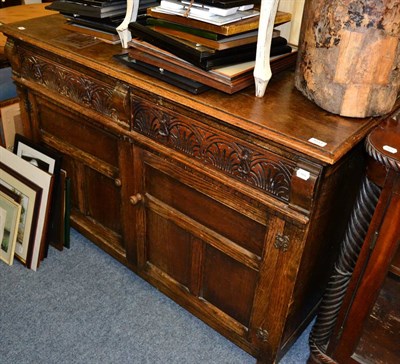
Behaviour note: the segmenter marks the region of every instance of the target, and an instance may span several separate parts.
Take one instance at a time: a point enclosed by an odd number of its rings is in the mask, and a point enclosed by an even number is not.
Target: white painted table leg
[[[262,0],[260,10],[260,19],[259,24],[257,44],[255,66],[254,70],[255,90],[256,97],[263,97],[267,86],[272,74],[270,64],[270,55],[271,43],[275,19],[277,11],[279,0]]]
[[[131,34],[128,28],[130,22],[136,21],[137,17],[139,4],[139,0],[127,0],[127,8],[125,17],[123,21],[116,29],[119,35],[121,41],[122,47],[123,48],[128,48],[128,43],[132,38]]]

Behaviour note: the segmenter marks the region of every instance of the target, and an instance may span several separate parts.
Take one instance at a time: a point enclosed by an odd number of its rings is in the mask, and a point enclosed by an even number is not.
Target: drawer
[[[138,132],[201,163],[251,187],[263,192],[288,205],[295,210],[308,214],[311,210],[315,191],[316,183],[321,172],[319,167],[298,157],[292,160],[228,134],[207,124],[186,116],[184,112],[179,112],[179,108],[174,107],[174,110],[158,105],[154,108],[154,103],[132,95],[131,100],[133,129]],[[202,120],[208,120],[205,116]]]
[[[66,60],[61,63],[36,54],[31,53],[29,50],[18,48],[18,52],[21,65],[21,75],[23,79],[31,81],[40,86],[55,93],[54,96],[60,103],[60,95],[77,104],[77,106],[84,107],[83,112],[87,110],[98,113],[125,128],[129,127],[128,116],[129,118],[129,107],[128,86],[114,79],[106,77],[103,73],[100,78],[92,71],[87,73],[85,69],[76,69],[66,66],[66,64],[73,64]],[[46,96],[51,97],[51,94],[45,93]]]
[[[75,158],[84,159],[87,164],[91,164],[96,160],[100,163],[104,162],[115,168],[118,167],[118,137],[93,125],[83,118],[69,111],[57,107],[47,100],[40,98],[36,98],[36,107],[39,117],[39,126],[41,130],[59,141],[56,147],[66,154],[76,154]]]

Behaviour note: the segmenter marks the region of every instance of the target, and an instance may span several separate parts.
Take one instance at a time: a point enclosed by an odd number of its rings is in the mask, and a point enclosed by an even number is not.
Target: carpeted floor
[[[177,363],[254,364],[256,360],[176,304],[73,230],[71,234],[71,249],[60,252],[50,247],[49,255],[36,272],[26,269],[17,261],[10,267],[0,261],[0,364],[96,364]],[[279,364],[305,364],[308,356],[308,328]]]

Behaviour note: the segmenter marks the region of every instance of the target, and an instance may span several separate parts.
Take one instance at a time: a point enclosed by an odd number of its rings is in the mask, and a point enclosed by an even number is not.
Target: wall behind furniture
[[[280,0],[279,7],[278,5],[278,10],[291,13],[292,15],[292,20],[291,22],[277,27],[277,29],[281,30],[281,35],[287,39],[290,44],[298,45],[299,38],[302,18],[305,0]]]

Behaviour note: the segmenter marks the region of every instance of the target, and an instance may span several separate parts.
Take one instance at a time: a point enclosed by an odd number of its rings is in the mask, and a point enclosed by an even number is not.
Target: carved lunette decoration
[[[134,123],[133,128],[139,132],[172,148],[212,166],[238,180],[270,194],[285,202],[289,202],[291,177],[295,170],[295,163],[281,158],[252,146],[244,144],[221,132],[216,133],[215,130],[199,124],[192,120],[171,112],[166,112],[160,108],[155,109],[141,101],[132,100],[132,119]]]
[[[121,84],[117,84],[112,87],[108,84],[92,78],[83,74],[62,66],[58,63],[53,63],[45,59],[32,55],[26,51],[20,50],[19,55],[21,66],[21,76],[45,87],[50,90],[67,98],[74,102],[108,117],[116,122],[128,125],[128,87]]]

